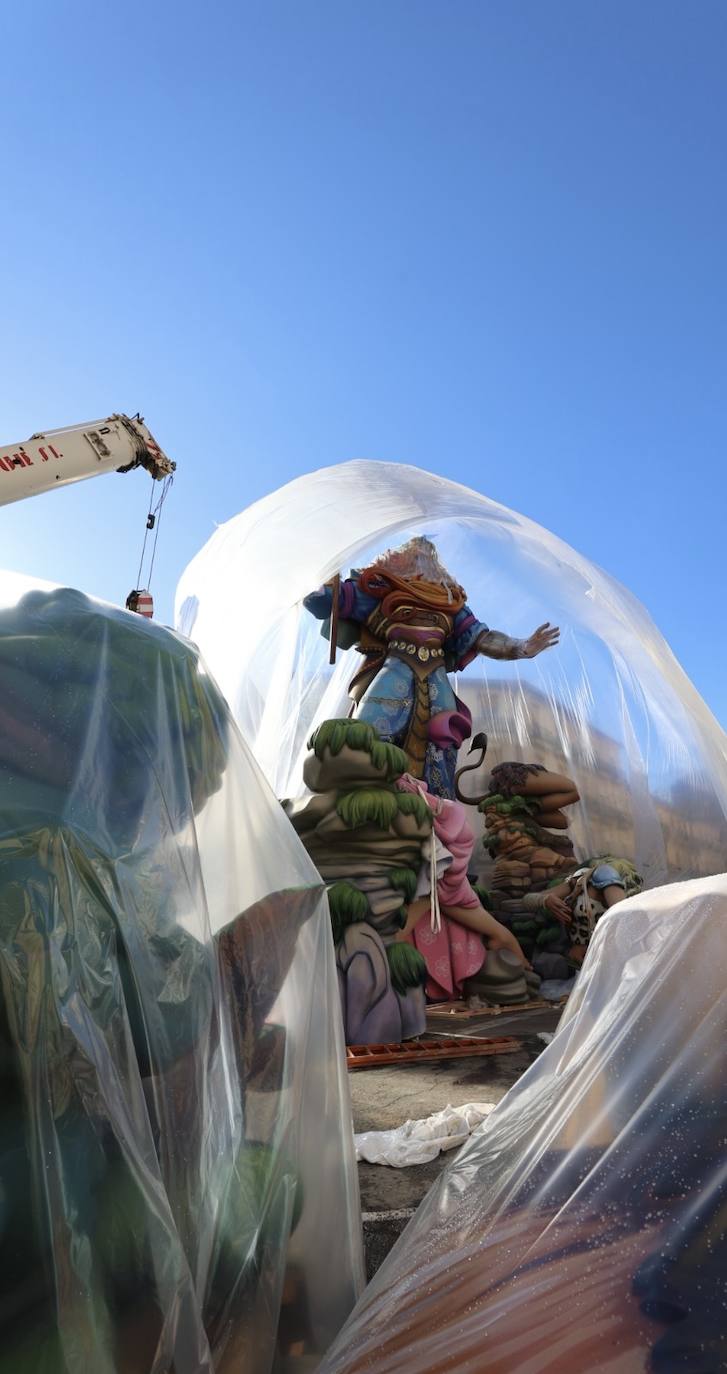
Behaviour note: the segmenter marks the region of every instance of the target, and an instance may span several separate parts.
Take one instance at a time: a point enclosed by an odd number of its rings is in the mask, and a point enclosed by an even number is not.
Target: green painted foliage
[[[344,746],[368,753],[375,768],[384,771],[388,781],[392,781],[407,771],[408,761],[404,751],[389,743],[380,740],[374,728],[365,722],[344,718],[328,720],[321,723],[308,742],[308,746],[320,760],[327,748],[335,758]]]
[[[388,831],[398,814],[415,816],[420,826],[431,822],[431,812],[422,798],[415,794],[397,792],[394,788],[383,785],[377,788],[358,788],[339,796],[336,809],[340,818],[348,828],[354,829],[367,825],[373,825]]]
[[[337,814],[348,828],[355,829],[365,825],[374,825],[384,830],[389,829],[398,813],[397,796],[391,789],[382,788],[360,788],[339,796],[337,804]]]
[[[399,994],[405,995],[410,988],[423,985],[426,979],[426,964],[422,955],[411,945],[404,941],[392,943],[386,947],[392,985]]]
[[[537,815],[539,808],[537,804],[519,795],[508,797],[501,794],[487,795],[479,805],[478,809],[482,812],[493,809],[500,815],[517,817],[522,816],[532,816]]]
[[[509,836],[518,836],[526,835],[532,838],[538,844],[548,844],[548,833],[540,830],[533,824],[517,818],[511,825],[503,827],[491,834],[487,832],[483,838],[483,844],[492,858],[497,858],[502,841]]]
[[[414,870],[402,867],[392,869],[388,874],[388,878],[392,887],[403,896],[405,903],[409,903],[414,899],[417,885],[417,874]]]
[[[398,793],[398,810],[405,815],[413,815],[420,826],[427,824],[431,829],[432,821],[432,812],[424,799],[416,793]]]
[[[370,914],[368,901],[364,894],[350,882],[340,881],[328,888],[328,897],[334,945],[338,945],[349,925],[366,921]]]

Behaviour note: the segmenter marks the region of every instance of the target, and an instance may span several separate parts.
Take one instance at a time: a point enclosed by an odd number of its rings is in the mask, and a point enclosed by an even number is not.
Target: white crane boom
[[[176,464],[167,458],[140,417],[130,418],[122,414],[115,414],[105,419],[78,426],[67,427],[33,435],[27,442],[0,448],[0,506],[112,470],[124,472],[136,467],[144,467],[155,479],[160,480],[174,472]]]

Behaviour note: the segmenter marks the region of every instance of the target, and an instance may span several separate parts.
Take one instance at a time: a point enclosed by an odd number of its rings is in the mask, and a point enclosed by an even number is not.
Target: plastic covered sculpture
[[[505,662],[478,654],[450,685],[490,741],[486,769],[504,762],[536,763],[574,781],[582,801],[572,817],[572,844],[580,856],[626,855],[648,885],[722,870],[727,849],[727,740],[640,603],[603,571],[546,530],[469,489],[410,466],[363,462],[346,463],[304,476],[222,525],[185,571],[177,592],[177,625],[200,645],[246,737],[279,797],[300,798],[308,740],[321,721],[348,716],[348,686],[360,662],[354,648],[339,652],[336,665],[328,664],[328,648],[303,600],[312,590],[353,569],[372,568],[386,551],[422,535],[434,543],[443,564],[467,590],[468,602],[486,623],[505,624],[511,635],[527,637],[533,626],[551,619],[562,627],[557,651]],[[482,779],[470,778],[468,791],[483,793]]]
[[[552,1042],[447,1168],[378,1273],[323,1364],[320,1374],[517,1374],[678,1373],[718,1374],[727,1368],[727,1097],[722,1066],[727,1017],[723,954],[727,937],[727,876],[668,886],[618,904],[599,920],[574,992]]]
[[[0,1067],[4,1092],[0,1145],[0,1371],[4,1374],[204,1374],[311,1367],[349,1310],[361,1279],[360,1227],[335,979],[323,885],[240,740],[222,698],[191,645],[142,619],[66,590],[35,587],[3,573],[0,584]]]
[[[558,630],[544,623],[527,640],[515,640],[480,623],[466,603],[466,593],[443,566],[431,541],[420,536],[377,558],[370,567],[355,572],[342,583],[339,578],[304,599],[305,607],[323,623],[333,658],[341,635],[365,657],[349,688],[356,721],[372,726],[381,741],[400,746],[407,760],[407,773],[397,781],[396,787],[422,799],[431,811],[433,872],[428,887],[429,901],[417,879],[415,899],[407,907],[400,941],[410,937],[425,959],[429,997],[442,1000],[460,993],[466,978],[481,969],[485,958],[484,934],[507,943],[510,935],[485,911],[466,877],[475,837],[453,795],[458,748],[471,733],[471,712],[454,692],[447,672],[464,669],[479,653],[497,659],[532,658],[558,641]],[[520,949],[513,938],[510,952],[521,963]],[[389,955],[405,954],[392,943]],[[445,912],[444,926],[438,908]]]
[[[643,880],[646,885],[721,869],[727,846],[727,741],[640,605],[604,573],[544,530],[469,490],[412,468],[361,462],[313,473],[258,503],[221,528],[185,572],[177,591],[177,624],[200,643],[229,697],[235,716],[278,794],[295,810],[314,806],[306,791],[307,745],[325,721],[373,729],[380,740],[404,749],[407,772],[395,785],[414,789],[432,810],[432,847],[422,852],[414,895],[402,901],[404,933],[425,961],[428,994],[439,999],[469,995],[503,1003],[521,1002],[529,992],[522,956],[502,945],[503,924],[543,977],[566,978],[581,958],[589,932],[605,902]],[[453,796],[458,749],[473,725],[487,736],[493,783],[477,814],[465,815]],[[377,948],[376,969],[347,958],[364,931],[347,904],[346,969],[366,970],[371,998],[394,1007],[396,989],[387,982],[383,951]],[[583,892],[545,891],[606,860],[619,877],[603,886],[586,882]],[[425,974],[411,955],[389,948],[400,936],[384,933],[388,961],[407,960],[407,978]],[[522,641],[488,630],[468,607],[487,619],[504,620]],[[448,858],[426,888],[426,860],[438,852]],[[565,627],[556,653],[541,654],[556,638],[545,616]],[[239,588],[258,587],[240,622]],[[341,650],[337,664],[327,662],[325,635]],[[482,760],[468,790],[483,793]],[[354,1022],[370,1025],[367,1007]],[[349,1004],[362,1006],[359,988]]]
[[[447,673],[462,670],[479,654],[502,661],[533,657],[557,643],[559,631],[545,623],[525,640],[514,639],[479,622],[466,602],[466,593],[442,565],[432,541],[419,536],[377,558],[372,565],[305,597],[304,606],[324,623],[325,637],[332,640],[332,654],[343,630],[345,647],[355,646],[365,659],[349,686],[356,718],[373,726],[381,739],[399,745],[407,755],[411,775],[424,780],[432,795],[454,800],[454,773],[459,746],[471,735],[471,711],[454,692]]]

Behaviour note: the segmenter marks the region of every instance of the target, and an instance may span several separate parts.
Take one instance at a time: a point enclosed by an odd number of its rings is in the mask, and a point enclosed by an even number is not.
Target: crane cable
[[[152,478],[152,488],[150,501],[136,584],[139,589],[146,584],[146,590],[150,589],[163,507],[173,481],[173,475],[169,474],[163,481],[161,494],[155,508],[154,503],[155,478]],[[154,530],[154,538],[151,553],[151,557],[147,583],[143,584],[141,580],[148,537],[150,530]]]
[[[146,520],[146,526],[137,577],[137,586],[128,595],[126,601],[126,609],[149,619],[153,618],[154,608],[153,599],[149,590],[154,567],[162,510],[173,481],[173,475],[169,474],[162,483],[162,490],[156,506],[154,506],[154,494],[155,480],[152,476],[152,492]],[[147,547],[148,535],[151,530],[155,531],[151,554],[147,586],[143,586],[141,581]]]

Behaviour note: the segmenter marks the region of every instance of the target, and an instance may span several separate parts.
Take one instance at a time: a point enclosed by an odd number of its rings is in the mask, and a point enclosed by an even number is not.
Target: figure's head
[[[418,577],[455,592],[460,590],[458,583],[448,572],[440,560],[434,542],[423,536],[416,536],[398,548],[388,550],[375,560],[373,566],[378,570],[402,578]]]
[[[630,895],[640,892],[643,888],[644,882],[643,878],[637,871],[633,863],[620,857],[608,854],[586,860],[586,866],[592,868],[602,864],[607,864],[614,868],[624,882],[626,894]]]

